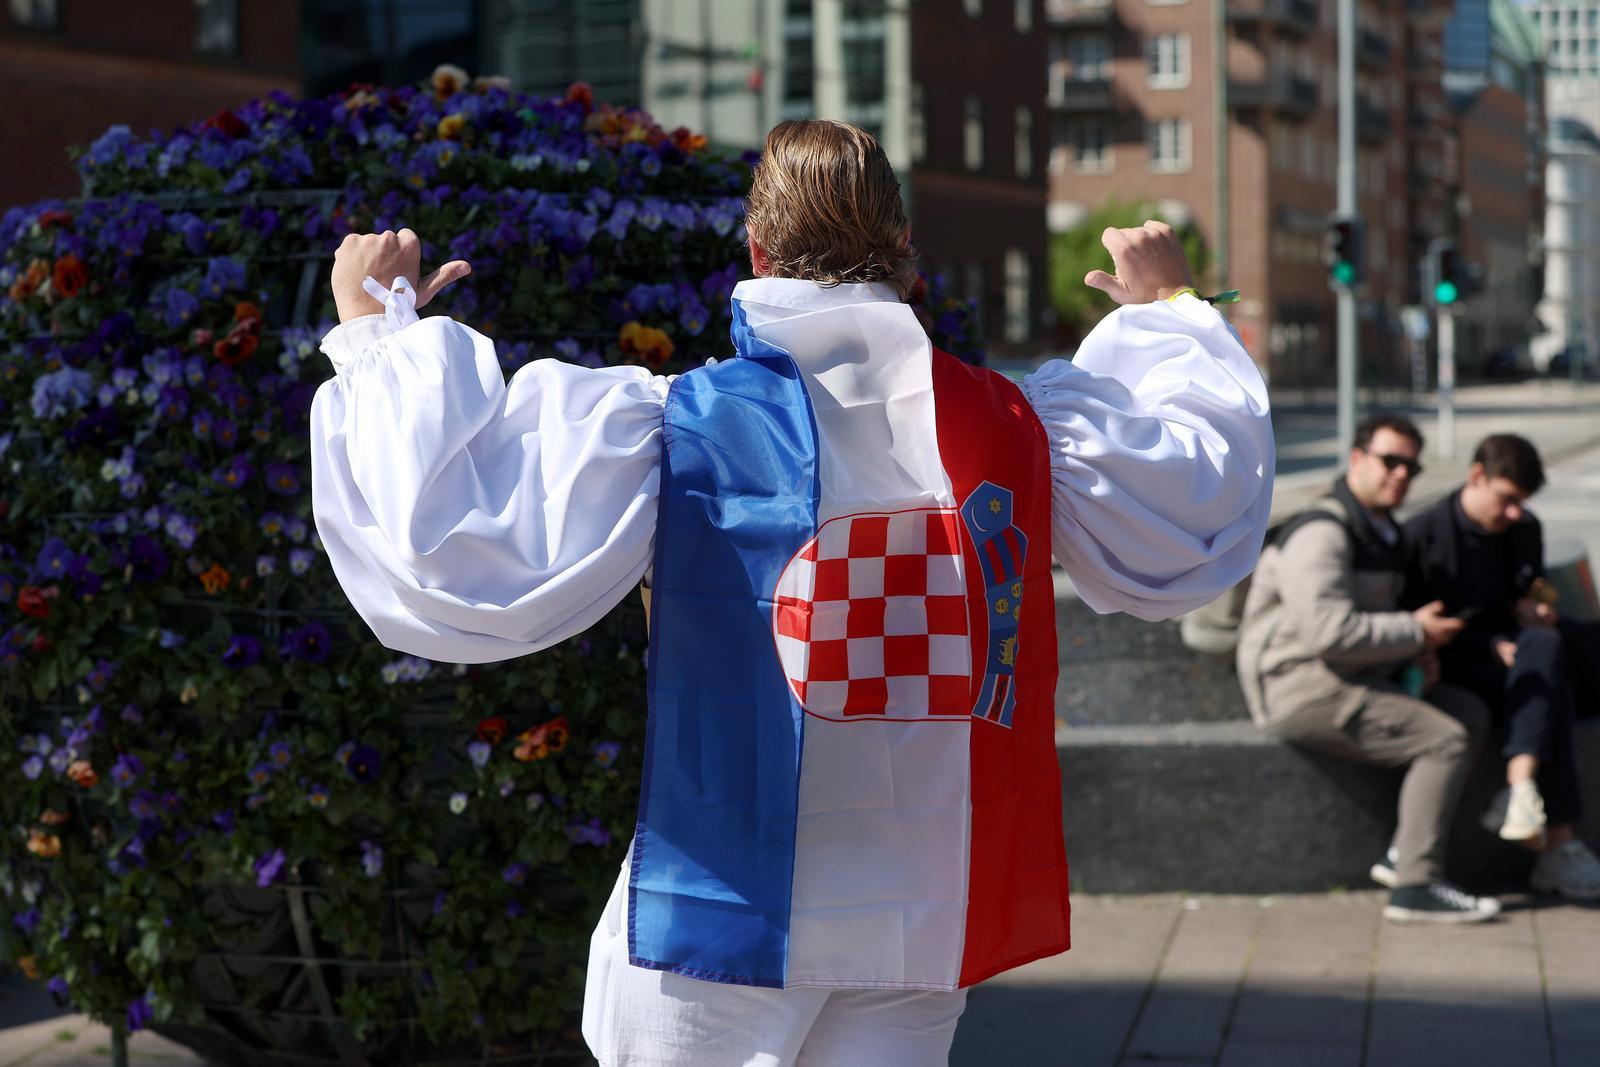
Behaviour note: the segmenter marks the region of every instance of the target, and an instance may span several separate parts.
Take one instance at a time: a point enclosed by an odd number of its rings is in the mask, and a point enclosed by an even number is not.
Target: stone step
[[[1074,890],[1090,892],[1198,892],[1271,893],[1371,887],[1366,869],[1384,852],[1392,835],[1400,772],[1362,766],[1296,750],[1261,735],[1249,722],[1238,721],[1074,727],[1058,729],[1057,744],[1062,771],[1066,845]],[[1448,857],[1448,875],[1468,885],[1494,889],[1519,885],[1532,863],[1532,855],[1481,830],[1476,821],[1504,780],[1497,742],[1490,742],[1475,768],[1455,822]],[[1579,765],[1593,770],[1585,782],[1583,835],[1593,842],[1600,831],[1600,718],[1578,723]]]

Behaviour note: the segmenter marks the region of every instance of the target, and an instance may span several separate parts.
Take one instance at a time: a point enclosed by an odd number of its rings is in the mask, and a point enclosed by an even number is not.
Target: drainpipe
[[[1230,172],[1229,160],[1228,59],[1227,0],[1215,0],[1213,21],[1214,85],[1215,221],[1213,239],[1214,288],[1221,289],[1228,286],[1229,246],[1229,194]]]

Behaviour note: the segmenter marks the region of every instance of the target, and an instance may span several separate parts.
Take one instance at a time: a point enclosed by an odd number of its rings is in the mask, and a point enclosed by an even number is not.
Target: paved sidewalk
[[[1402,412],[1416,421],[1428,442],[1422,459],[1427,468],[1412,489],[1412,500],[1432,498],[1463,480],[1474,446],[1481,438],[1495,432],[1516,432],[1531,439],[1550,463],[1600,443],[1600,384],[1538,379],[1520,383],[1468,386],[1457,391],[1454,459],[1443,459],[1435,394],[1427,394],[1410,401],[1397,393],[1393,403],[1370,403],[1361,413],[1382,409]],[[1325,488],[1346,460],[1342,452],[1335,456],[1335,410],[1329,405],[1300,405],[1278,402],[1273,414],[1278,456],[1274,514],[1280,516],[1297,509]]]
[[[1228,1067],[1582,1067],[1600,1063],[1600,910],[1529,898],[1508,898],[1502,919],[1475,927],[1423,928],[1382,922],[1383,892],[1358,892],[1303,896],[1079,896],[1074,899],[1072,951],[1001,976],[974,989],[956,1037],[951,1067],[989,1067],[996,1064],[1062,1067],[1135,1067],[1146,1064],[1205,1064]]]
[[[25,996],[14,981],[0,991],[0,1009],[6,1009],[0,1018],[0,1067],[110,1067],[110,1030],[80,1015],[60,1015],[19,1025],[10,1025],[9,1006],[14,997]],[[206,1061],[187,1049],[149,1032],[133,1034],[129,1042],[129,1067],[204,1067]]]

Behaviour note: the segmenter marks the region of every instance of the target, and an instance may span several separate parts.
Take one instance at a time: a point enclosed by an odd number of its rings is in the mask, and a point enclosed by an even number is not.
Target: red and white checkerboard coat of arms
[[[780,661],[798,702],[810,715],[846,721],[864,718],[922,720],[972,714],[973,628],[969,613],[961,515],[954,509],[920,509],[888,513],[862,513],[830,519],[794,556],[780,577],[774,598],[773,627]]]

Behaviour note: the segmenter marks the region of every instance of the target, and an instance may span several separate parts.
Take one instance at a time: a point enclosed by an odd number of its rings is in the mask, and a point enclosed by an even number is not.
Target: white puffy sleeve
[[[1243,579],[1255,566],[1270,512],[1275,454],[1265,382],[1233,330],[1214,308],[1188,294],[1174,301],[1125,306],[1112,312],[1086,337],[1073,361],[1051,360],[1022,382],[1023,391],[1045,428],[1051,448],[1053,552],[1084,601],[1098,613],[1121,611],[1146,620],[1169,618],[1204,605]]]
[[[547,358],[521,367],[507,383],[491,340],[445,316],[422,319],[391,333],[380,315],[338,326],[322,342],[337,374],[318,388],[309,417],[314,521],[337,578],[355,608],[384,646],[437,661],[469,663],[501,660],[533,652],[572,636],[598,621],[638,583],[651,562],[660,478],[662,421],[668,380],[637,368],[582,368]]]

